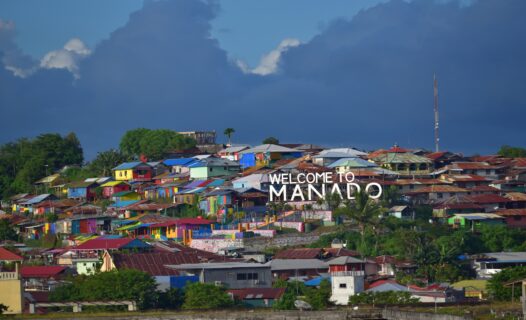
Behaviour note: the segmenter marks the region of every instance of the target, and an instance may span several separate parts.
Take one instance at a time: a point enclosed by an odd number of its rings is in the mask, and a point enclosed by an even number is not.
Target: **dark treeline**
[[[32,139],[24,138],[0,146],[0,199],[5,199],[18,193],[34,192],[34,183],[45,176],[55,173],[67,166],[68,168],[60,173],[66,182],[80,180],[90,177],[111,175],[111,169],[123,162],[138,159],[143,156],[152,161],[162,159],[165,153],[175,149],[186,149],[194,147],[196,143],[194,139],[182,135],[172,130],[160,129],[153,130],[142,128],[138,128],[125,133],[120,142],[120,148],[102,151],[90,162],[84,163],[83,149],[75,133],[70,133],[64,136],[57,133],[49,133],[40,135]]]

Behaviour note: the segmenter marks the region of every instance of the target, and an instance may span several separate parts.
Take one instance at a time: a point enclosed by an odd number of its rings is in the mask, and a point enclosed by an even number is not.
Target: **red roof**
[[[432,160],[436,160],[444,155],[447,152],[435,152],[427,154],[424,156]]]
[[[388,152],[393,153],[405,153],[410,152],[410,150],[403,148],[400,147],[395,145],[396,146],[391,147],[388,151]]]
[[[500,209],[495,212],[495,213],[501,216],[526,216],[526,209]]]
[[[473,195],[468,197],[474,202],[479,204],[498,203],[504,203],[511,202],[511,200],[501,196],[493,194],[481,194],[477,195]]]
[[[67,269],[63,266],[22,266],[20,273],[23,278],[48,278],[55,277]]]
[[[472,191],[483,192],[490,192],[499,193],[502,191],[499,189],[491,186],[485,185],[478,185],[480,186],[475,186],[471,188],[468,189]]]
[[[259,299],[272,299],[276,300],[280,298],[285,292],[286,288],[247,288],[243,289],[231,289],[226,292],[232,293],[236,299],[240,300]]]
[[[80,250],[102,250],[117,249],[121,248],[129,243],[135,239],[132,238],[95,238],[97,239],[92,239],[85,242],[73,249]]]
[[[320,248],[295,248],[291,249],[287,249],[283,251],[277,253],[274,257],[274,259],[318,259],[322,257],[322,249]]]
[[[113,263],[117,269],[134,269],[142,271],[154,276],[161,276],[178,275],[179,273],[177,270],[165,267],[165,265],[171,265],[186,264],[199,263],[201,262],[196,255],[189,254],[181,252],[158,252],[139,253],[131,254],[112,254]]]
[[[0,261],[22,261],[23,259],[22,257],[2,247],[0,247]]]

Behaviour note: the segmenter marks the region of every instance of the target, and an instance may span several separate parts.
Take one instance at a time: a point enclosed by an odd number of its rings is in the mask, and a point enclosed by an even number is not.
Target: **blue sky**
[[[285,38],[296,38],[304,42],[309,40],[329,23],[338,18],[351,18],[360,10],[377,4],[386,0],[332,0],[328,1],[314,0],[219,0],[221,8],[218,15],[212,22],[212,35],[219,40],[221,46],[234,58],[240,59],[255,67],[263,55],[274,48]],[[16,41],[22,50],[36,58],[40,58],[50,51],[60,48],[71,38],[78,37],[91,49],[100,41],[109,37],[110,33],[127,22],[130,13],[142,8],[144,0],[4,0],[0,4],[0,19],[15,21],[17,30]]]
[[[2,0],[0,6],[0,113],[4,120],[0,128],[0,143],[48,132],[77,132],[89,160],[98,152],[116,146],[125,131],[139,127],[166,128],[179,131],[236,129],[232,142],[257,144],[270,135],[285,143],[310,143],[331,146],[350,146],[368,150],[387,148],[396,143],[409,148],[433,148],[433,73],[439,76],[441,149],[469,154],[493,153],[505,144],[525,147],[526,89],[526,29],[526,0],[265,0],[227,0],[217,1],[173,0],[140,2],[135,0]],[[227,141],[220,133],[217,141]]]

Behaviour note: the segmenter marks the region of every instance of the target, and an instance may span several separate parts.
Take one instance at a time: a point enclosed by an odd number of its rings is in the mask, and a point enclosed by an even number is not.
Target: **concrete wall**
[[[192,239],[191,244],[190,242],[190,247],[197,249],[215,253],[223,249],[230,248],[244,248],[244,239]]]
[[[225,270],[226,269],[218,270],[205,270],[204,282],[214,284],[218,281],[230,289],[249,288],[270,288],[272,285],[272,277],[270,267],[260,268],[236,268]],[[238,274],[242,274],[246,275],[249,273],[253,273],[257,274],[257,280],[243,279],[238,280]]]
[[[248,320],[316,320],[321,319],[325,320],[376,319],[399,320],[463,320],[472,318],[436,314],[407,312],[386,310],[382,311],[376,310],[371,311],[365,310],[356,310],[358,311],[349,310],[311,311],[257,311],[253,312],[228,310],[223,311],[175,312],[173,314],[155,315],[133,315],[132,312],[129,316],[112,317],[112,319],[119,320],[166,320],[171,319],[176,320],[210,320],[214,319],[223,320],[237,320],[241,319]],[[80,314],[78,316],[70,319],[64,318],[64,320],[77,320],[92,319],[97,317]],[[49,319],[52,319],[52,315],[49,315]]]
[[[8,307],[8,310],[4,313],[9,314],[18,314],[22,313],[23,304],[22,287],[22,283],[18,276],[18,272],[0,272],[0,303]]]

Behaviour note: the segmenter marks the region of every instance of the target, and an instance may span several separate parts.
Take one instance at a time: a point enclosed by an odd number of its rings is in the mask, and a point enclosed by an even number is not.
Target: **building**
[[[282,279],[286,280],[291,278],[299,280],[304,279],[311,277],[315,277],[328,272],[329,266],[326,262],[316,258],[314,259],[273,259],[271,262],[271,266],[272,274],[275,279]]]
[[[80,182],[74,182],[67,185],[67,196],[69,199],[73,199],[89,201],[93,201],[96,196],[95,189],[99,185],[95,182],[88,182],[82,181]]]
[[[114,176],[115,181],[148,181],[152,179],[153,175],[153,168],[149,164],[142,162],[127,162],[113,168]]]
[[[257,167],[271,165],[280,160],[293,159],[299,158],[303,155],[303,151],[272,144],[263,144],[253,148],[247,149],[241,152],[240,165],[241,163],[242,168]]]
[[[522,266],[526,266],[526,252],[496,252],[492,253],[486,253],[472,257],[472,266],[476,273],[478,279],[489,279],[495,274],[499,272],[503,269],[509,267]]]
[[[231,289],[226,291],[232,296],[234,301],[237,301],[247,307],[272,307],[276,301],[280,299],[285,292],[286,288],[247,288],[243,289]]]
[[[211,157],[202,159],[190,165],[190,179],[209,179],[215,177],[228,177],[237,175],[240,171],[240,167],[239,163],[227,159],[215,158]]]
[[[352,158],[363,157],[367,156],[367,153],[355,149],[349,148],[334,148],[332,149],[327,149],[320,152],[312,157],[312,162],[317,165],[322,166],[327,166],[334,163],[338,160],[346,158]]]
[[[0,272],[2,269],[2,265],[6,263],[11,263],[22,262],[23,258],[20,256],[2,247],[0,247]]]
[[[382,154],[378,155],[372,159],[374,162],[386,169],[397,172],[398,174],[406,176],[421,175],[429,175],[433,167],[433,162],[428,158],[416,155],[409,152],[387,152]]]
[[[23,312],[23,308],[24,306],[22,282],[18,269],[13,272],[0,272],[0,303],[8,307],[4,314],[19,314]]]
[[[270,263],[261,264],[259,263],[233,262],[213,262],[211,263],[185,264],[177,265],[167,265],[167,267],[182,271],[188,274],[198,275],[200,283],[209,283],[217,285],[223,285],[229,289],[258,288],[270,288],[272,284],[271,267]]]
[[[250,148],[250,146],[248,145],[237,145],[235,146],[231,146],[224,149],[219,152],[218,154],[221,158],[226,159],[233,161],[239,161],[240,157],[240,152],[241,152]]]
[[[447,220],[449,225],[456,229],[463,228],[470,229],[474,231],[481,227],[483,225],[497,225],[504,224],[504,218],[499,215],[491,213],[470,213],[466,214],[456,214],[451,217]]]
[[[345,257],[340,257],[333,259],[328,262],[329,266],[329,270],[331,277],[331,301],[338,305],[347,305],[349,302],[349,297],[356,294],[364,291],[365,271],[365,262],[361,260],[347,256]]]
[[[195,140],[197,145],[199,146],[204,145],[212,145],[216,144],[216,132],[214,131],[187,131],[185,132],[178,132],[178,133],[187,137],[189,137]]]
[[[123,181],[110,181],[101,185],[102,189],[102,194],[104,198],[108,198],[112,197],[113,194],[118,193],[124,191],[129,191],[130,189],[130,185]]]

